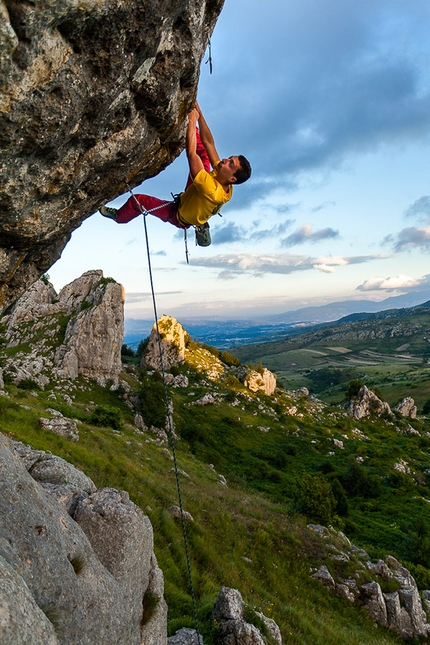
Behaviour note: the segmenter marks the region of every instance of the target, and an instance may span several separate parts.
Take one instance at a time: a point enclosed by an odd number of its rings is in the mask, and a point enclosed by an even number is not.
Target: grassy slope
[[[354,439],[350,429],[355,426],[340,412],[307,411],[307,402],[297,401],[302,417],[291,416],[285,411],[295,403],[285,395],[279,396],[277,403],[264,397],[235,396],[232,390],[219,385],[210,387],[231,400],[204,407],[188,405],[209,390],[207,384],[196,375],[189,389],[172,389],[177,430],[183,438],[178,444],[178,464],[190,477],[180,476],[184,506],[195,518],[187,527],[200,622],[208,643],[212,638],[209,614],[221,584],[240,589],[246,601],[278,621],[286,644],[332,644],[395,643],[398,639],[381,628],[375,627],[364,612],[331,595],[309,578],[309,567],[322,561],[321,546],[305,527],[305,519],[291,513],[291,492],[302,471],[320,472],[321,465],[329,461],[334,471],[341,473],[347,469],[348,455],[364,455],[372,472],[384,472],[385,464],[412,447],[417,454],[416,466],[422,472],[429,461],[426,449],[416,438],[404,437],[388,426],[360,424],[372,441]],[[183,625],[193,626],[180,525],[166,511],[177,501],[172,461],[162,448],[154,443],[151,434],[137,435],[132,424],[131,412],[114,393],[83,381],[78,388],[67,393],[75,396],[73,407],[65,406],[57,390],[57,403],[49,399],[49,390],[34,395],[8,384],[10,398],[0,397],[0,427],[2,431],[37,448],[52,451],[83,469],[99,487],[110,486],[127,490],[135,503],[148,513],[154,527],[156,555],[164,572],[171,632]],[[360,498],[351,500],[356,527],[354,541],[372,551],[373,556],[387,551],[399,556],[395,548],[404,541],[404,532],[397,526],[388,526],[397,515],[399,503],[405,523],[413,515],[427,510],[419,495],[412,496],[408,487],[417,488],[410,478],[403,482],[406,491],[387,488],[378,500]],[[47,416],[46,407],[54,407],[70,417],[81,419],[79,443],[74,443],[40,429],[37,424],[38,417]],[[88,424],[89,413],[98,404],[117,407],[124,423],[120,432]],[[333,438],[348,434],[347,448],[328,458],[327,453],[333,450]],[[227,477],[228,488],[222,486],[209,463]],[[423,474],[424,492],[430,496]],[[268,433],[258,427],[270,428]]]

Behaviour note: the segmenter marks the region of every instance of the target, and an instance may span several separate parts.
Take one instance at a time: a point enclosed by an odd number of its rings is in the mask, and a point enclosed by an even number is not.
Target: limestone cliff
[[[21,2],[16,0],[0,0],[0,194],[0,310],[12,302],[58,259],[72,232],[105,201],[125,192],[127,182],[134,186],[165,168],[182,151],[186,116],[195,98],[200,63],[224,0],[74,0]]]
[[[80,374],[103,383],[110,379],[116,382],[122,367],[121,359],[124,325],[123,312],[124,294],[122,286],[111,279],[103,277],[102,270],[89,271],[63,288],[58,296],[50,283],[39,280],[16,302],[10,314],[1,318],[6,327],[7,348],[10,354],[5,361],[4,370],[17,384],[24,379],[33,379],[41,388],[54,378],[59,380],[74,379]]]

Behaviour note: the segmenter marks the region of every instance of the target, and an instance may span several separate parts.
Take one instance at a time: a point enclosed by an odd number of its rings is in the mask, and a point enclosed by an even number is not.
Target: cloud
[[[126,305],[134,304],[145,301],[149,298],[153,298],[151,292],[126,292]],[[181,291],[161,291],[156,295],[168,295],[184,293]]]
[[[299,3],[276,3],[276,16],[259,0],[237,0],[226,4],[212,39],[214,74],[202,90],[201,104],[208,107],[208,116],[216,136],[218,149],[229,154],[243,152],[250,160],[253,167],[253,182],[237,188],[237,203],[245,203],[250,195],[256,198],[289,181],[294,182],[299,173],[333,167],[358,150],[376,150],[380,145],[421,140],[430,133],[430,90],[427,71],[430,60],[428,29],[430,10],[427,0],[406,3],[390,0],[364,0],[358,3],[351,0],[304,0]],[[226,127],[226,122],[237,122],[237,108],[240,106],[240,127],[232,130]],[[223,110],[219,110],[214,97],[222,96]],[[229,78],[236,79],[227,88],[225,80]],[[267,63],[266,51],[270,51],[270,66]],[[234,49],[226,45],[235,42]]]
[[[336,204],[336,202],[332,201],[327,201],[311,209],[312,214],[313,213],[318,212],[323,209],[330,206],[335,206]]]
[[[356,288],[356,290],[364,291],[383,290],[388,290],[411,289],[417,287],[421,287],[427,284],[428,280],[424,277],[417,279],[403,275],[397,275],[399,276],[385,278],[381,277],[375,277],[367,280]]]
[[[253,242],[258,242],[271,238],[276,241],[291,227],[295,220],[287,220],[268,229],[258,229],[248,234],[246,227],[240,227],[234,223],[230,222],[221,227],[213,227],[211,236],[213,245],[218,245],[236,242],[242,242],[246,243]],[[251,229],[256,229],[259,224],[258,220],[251,223]]]
[[[302,226],[295,232],[281,240],[281,246],[285,247],[289,247],[307,242],[315,243],[325,239],[333,239],[339,237],[339,232],[329,227],[313,232],[311,224],[306,224]]]
[[[347,257],[339,256],[330,257],[326,256],[314,257],[303,255],[294,255],[286,253],[278,254],[267,254],[263,255],[247,253],[239,253],[237,254],[224,254],[212,257],[201,257],[193,260],[193,265],[202,266],[208,268],[219,269],[230,274],[245,273],[258,277],[264,274],[289,274],[299,271],[314,270],[316,269],[331,274],[337,267],[368,262],[377,259],[385,259],[389,257],[383,254]]]
[[[244,229],[239,227],[234,222],[230,222],[220,228],[216,227],[213,231],[211,235],[212,239],[212,244],[217,245],[226,243],[230,243],[239,241],[243,241],[246,237]]]
[[[411,227],[402,229],[397,235],[396,237],[388,236],[383,240],[386,242],[392,243],[396,251],[409,250],[415,248],[419,248],[423,250],[430,250],[430,226],[423,228]]]
[[[417,217],[421,219],[430,219],[430,196],[423,196],[415,201],[411,206],[406,209],[405,214],[406,217]]]
[[[249,241],[261,241],[265,239],[272,238],[277,241],[279,237],[285,233],[287,229],[291,227],[295,220],[287,220],[282,223],[276,225],[270,229],[258,230],[252,233],[249,237]]]

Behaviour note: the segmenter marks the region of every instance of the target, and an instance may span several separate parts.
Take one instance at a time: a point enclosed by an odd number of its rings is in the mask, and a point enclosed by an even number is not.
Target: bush
[[[353,379],[355,380],[350,381],[347,388],[346,393],[347,400],[357,396],[359,391],[364,384],[363,380],[357,379]]]
[[[149,339],[150,337],[149,336],[144,339],[141,340],[138,345],[136,352],[136,356],[140,358],[142,358],[143,354],[144,354],[149,343]]]
[[[375,475],[370,475],[363,466],[353,459],[352,459],[346,472],[342,475],[341,482],[342,486],[352,495],[367,498],[371,498],[378,497],[381,493],[381,483],[379,478]]]
[[[132,348],[130,347],[126,344],[122,344],[121,351],[121,356],[124,357],[130,357],[132,358],[136,356],[136,355]]]
[[[110,427],[117,430],[121,429],[121,415],[120,410],[114,407],[108,406],[97,406],[91,414],[89,419],[89,423],[97,426],[106,427]]]
[[[294,504],[295,510],[306,515],[310,519],[328,526],[331,523],[336,503],[330,483],[321,475],[312,476],[303,472],[300,479],[296,484],[296,488],[293,494]]]
[[[335,501],[335,511],[337,515],[341,516],[347,516],[349,512],[348,499],[345,491],[343,487],[337,478],[332,481],[332,491]]]
[[[162,376],[159,372],[154,372],[150,378],[145,372],[142,372],[141,379],[142,384],[138,393],[141,414],[145,422],[148,426],[152,425],[159,428],[165,427],[167,413],[166,409],[165,394]]]
[[[422,413],[425,414],[429,414],[430,412],[430,399],[428,399],[424,404],[422,409]]]
[[[30,378],[25,378],[27,379],[23,379],[18,383],[17,387],[24,390],[40,390],[40,387],[37,383],[37,382]]]

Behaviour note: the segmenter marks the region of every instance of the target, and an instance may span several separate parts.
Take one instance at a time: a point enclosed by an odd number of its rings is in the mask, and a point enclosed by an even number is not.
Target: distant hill
[[[416,388],[414,395],[422,405],[429,398],[428,363],[430,356],[430,303],[426,302],[415,307],[389,310],[375,313],[358,313],[349,315],[333,323],[320,324],[307,331],[269,342],[237,347],[230,350],[243,362],[261,362],[277,374],[287,388],[307,387],[331,401],[343,399],[342,389],[347,382],[354,379],[364,379],[366,384],[380,388],[390,403],[397,402],[406,386]]]
[[[430,299],[430,290],[426,290],[417,292],[388,298],[378,302],[367,300],[347,300],[320,306],[312,306],[271,316],[266,320],[288,323],[301,322],[318,323],[335,321],[354,313],[373,313],[395,308],[407,308],[416,306]]]

